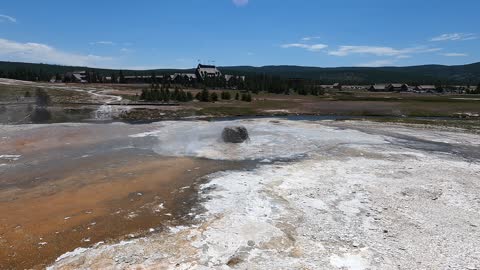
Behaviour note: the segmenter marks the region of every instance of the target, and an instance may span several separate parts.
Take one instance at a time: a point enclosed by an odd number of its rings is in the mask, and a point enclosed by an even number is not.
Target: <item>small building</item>
[[[72,72],[67,72],[65,75],[65,81],[79,83],[87,83],[87,72],[85,71],[76,71]]]
[[[383,92],[387,91],[387,85],[385,84],[377,84],[370,86],[368,90],[372,92]]]
[[[224,77],[226,81],[227,82],[228,82],[233,79],[239,81],[245,81],[245,76],[228,75],[224,75]]]
[[[196,73],[196,77],[199,79],[204,80],[207,78],[214,78],[219,77],[223,74],[216,68],[218,67],[211,65],[204,65],[200,64],[197,66]]]
[[[432,92],[436,90],[436,86],[434,85],[419,85],[414,88],[414,91],[421,92]]]
[[[342,88],[342,84],[338,83],[334,83],[332,86],[333,89],[341,90]]]
[[[171,82],[182,85],[193,85],[197,82],[197,78],[196,74],[190,73],[176,73],[172,75],[170,75],[170,78]]]
[[[365,90],[369,88],[369,86],[361,85],[342,85],[341,89],[344,90]]]
[[[397,83],[387,84],[387,91],[394,92],[407,92],[409,90],[409,86],[406,84]]]

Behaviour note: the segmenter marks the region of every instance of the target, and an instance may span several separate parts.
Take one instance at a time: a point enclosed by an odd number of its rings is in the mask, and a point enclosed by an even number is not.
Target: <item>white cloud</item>
[[[239,7],[242,6],[246,6],[249,2],[249,0],[232,0],[234,4],[235,5]]]
[[[315,52],[320,51],[328,47],[328,45],[322,44],[314,44],[296,43],[291,43],[289,44],[285,44],[280,46],[283,48],[300,48]]]
[[[0,39],[0,56],[2,60],[11,61],[33,62],[38,63],[45,63],[66,65],[85,66],[89,66],[96,67],[108,65],[113,59],[113,58],[94,55],[86,55],[64,52],[45,44],[35,43],[22,43],[4,39]]]
[[[347,56],[351,54],[371,54],[379,56],[384,56],[388,55],[389,56],[400,55],[401,53],[400,51],[390,47],[386,47],[366,46],[340,46],[339,50],[329,52],[330,55],[339,56]]]
[[[425,53],[439,51],[443,49],[439,48],[417,47],[401,49],[396,49],[391,47],[371,46],[340,46],[338,50],[330,51],[328,55],[339,56],[347,56],[353,54],[368,54],[378,56],[391,56],[404,57],[408,57],[408,54],[419,53]]]
[[[469,55],[465,53],[445,53],[441,54],[441,55],[449,57],[465,57]]]
[[[304,37],[303,36],[302,41],[310,41],[316,39],[320,39],[320,37],[316,36],[306,36],[308,37]]]
[[[443,34],[439,36],[433,38],[429,41],[456,41],[473,40],[478,38],[479,37],[475,34],[471,33],[449,33],[447,34]]]
[[[98,41],[94,42],[90,42],[90,45],[115,45],[115,43],[111,41]]]
[[[124,53],[130,53],[135,51],[133,49],[125,48],[126,47],[120,49],[120,51]]]
[[[6,21],[10,22],[15,23],[17,22],[16,18],[6,15],[2,14],[0,14],[0,22],[4,22]]]
[[[396,62],[393,60],[377,60],[373,61],[357,65],[357,66],[362,67],[377,67],[390,66],[394,64]]]

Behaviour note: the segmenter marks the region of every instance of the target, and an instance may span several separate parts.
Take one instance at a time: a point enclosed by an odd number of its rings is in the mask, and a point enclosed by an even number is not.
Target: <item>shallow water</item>
[[[133,126],[122,124],[56,124],[52,125],[32,125],[4,126],[0,140],[0,232],[0,268],[41,268],[50,263],[57,257],[78,247],[87,247],[97,242],[136,238],[172,226],[188,224],[197,196],[194,188],[204,175],[223,170],[245,168],[252,165],[241,162],[225,162],[202,159],[160,156],[151,150],[156,140],[149,138],[129,138],[129,134],[145,131],[147,126]]]

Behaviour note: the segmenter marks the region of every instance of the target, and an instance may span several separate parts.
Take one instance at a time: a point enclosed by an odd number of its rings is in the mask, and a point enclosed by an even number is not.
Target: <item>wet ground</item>
[[[317,119],[244,119],[223,121],[170,121],[133,125],[121,123],[0,126],[0,269],[44,268],[61,269],[327,269],[474,269],[480,267],[479,239],[480,175],[479,136],[456,129],[439,129],[355,121],[313,121]],[[244,125],[250,132],[250,142],[238,145],[223,144],[219,139],[222,129],[231,125]]]
[[[220,162],[228,160],[261,160],[253,170],[230,170],[212,174],[198,187],[199,201],[194,204],[206,210],[193,217],[191,225],[171,227],[167,230],[133,240],[110,244],[100,244],[88,249],[79,249],[62,255],[48,269],[293,269],[480,269],[480,251],[478,246],[480,217],[480,161],[478,156],[479,136],[459,129],[422,128],[418,126],[349,121],[293,121],[277,119],[250,119],[224,122],[176,121],[149,124],[146,132],[134,134],[130,138],[149,140],[156,139],[157,143],[152,149],[156,154],[187,158],[203,157]],[[232,146],[218,143],[214,135],[226,125],[244,125],[249,130],[251,139],[248,143]]]
[[[243,162],[222,162],[196,158],[180,158],[160,156],[151,150],[155,141],[150,138],[128,138],[129,134],[141,132],[145,127],[119,124],[103,125],[36,125],[0,127],[0,225],[0,269],[43,268],[62,254],[78,247],[87,247],[102,241],[114,241],[139,237],[162,230],[166,227],[189,223],[191,212],[197,198],[195,188],[203,176],[220,170],[242,168],[247,164]]]

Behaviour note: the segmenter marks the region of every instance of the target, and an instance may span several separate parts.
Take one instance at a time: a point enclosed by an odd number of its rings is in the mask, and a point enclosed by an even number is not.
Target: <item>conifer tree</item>
[[[125,77],[122,70],[120,70],[119,75],[119,83],[123,84],[126,83],[125,78]]]
[[[210,97],[209,91],[205,88],[204,88],[201,93],[200,95],[200,99],[199,100],[203,102],[208,102]]]
[[[218,94],[215,92],[214,92],[210,95],[210,99],[213,103],[214,102],[218,101]]]

